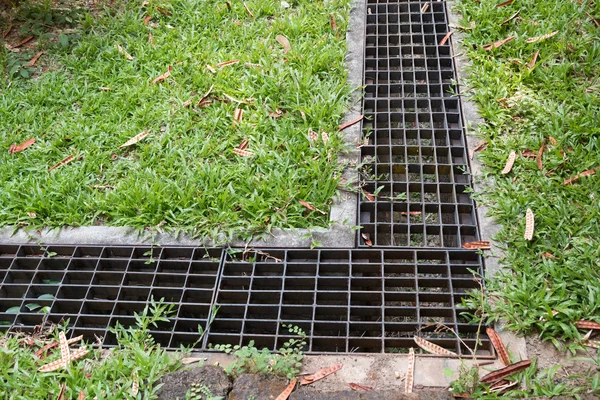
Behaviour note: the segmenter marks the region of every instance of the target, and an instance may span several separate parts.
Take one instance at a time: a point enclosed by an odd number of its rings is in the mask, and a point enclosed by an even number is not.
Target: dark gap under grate
[[[363,102],[363,135],[369,140],[361,148],[362,167],[361,180],[365,192],[378,194],[372,202],[363,194],[359,200],[360,230],[358,237],[359,246],[365,246],[368,239],[375,247],[418,247],[459,248],[465,243],[479,239],[474,203],[469,194],[471,186],[468,164],[468,154],[462,121],[460,101],[456,95],[455,72],[450,43],[438,45],[448,32],[445,2],[386,2],[369,0],[367,5],[364,71],[365,96]],[[429,4],[428,10],[422,13],[422,6]]]
[[[198,323],[205,328],[214,306],[220,307],[206,336],[196,349],[208,349],[210,344],[247,344],[253,339],[257,346],[275,350],[291,337],[282,324],[298,325],[309,335],[307,353],[402,353],[415,346],[413,340],[415,333],[449,350],[465,355],[470,353],[451,332],[434,332],[437,322],[454,329],[469,347],[474,347],[478,326],[467,324],[462,316],[461,299],[471,290],[479,287],[471,271],[482,273],[482,259],[473,251],[355,249],[273,250],[263,249],[263,253],[232,254],[217,248],[153,247],[50,246],[43,251],[38,245],[4,246],[0,247],[0,330],[12,329],[30,331],[43,320],[45,314],[27,309],[32,304],[48,307],[47,322],[60,323],[68,320],[72,336],[83,335],[92,341],[102,336],[104,346],[117,345],[116,337],[106,329],[119,322],[125,327],[135,325],[133,313],[142,311],[152,296],[174,305],[175,313],[168,323],[162,323],[151,332],[159,344],[171,349],[191,345],[198,340]],[[478,354],[483,357],[493,355],[488,338],[482,335]]]

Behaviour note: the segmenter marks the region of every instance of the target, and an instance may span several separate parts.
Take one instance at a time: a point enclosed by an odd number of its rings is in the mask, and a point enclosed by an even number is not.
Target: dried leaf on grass
[[[57,400],[65,400],[66,385],[67,384],[63,384],[59,393]]]
[[[596,349],[600,349],[600,342],[596,341],[588,341],[584,342],[584,345],[588,347]]]
[[[504,344],[499,336],[496,331],[491,327],[486,328],[486,333],[490,339],[502,363],[506,366],[511,365],[509,354]]]
[[[238,148],[234,148],[233,150],[234,154],[235,154],[242,157],[249,157],[253,156],[253,153],[249,151],[245,150],[242,150]]]
[[[49,168],[49,171],[52,171],[65,165],[66,164],[67,164],[74,160],[75,157],[73,155],[69,155],[62,160],[60,162]]]
[[[414,381],[414,377],[415,355],[414,350],[412,347],[409,349],[408,362],[407,371],[405,383],[405,392],[408,393],[412,393],[413,389]]]
[[[545,151],[546,145],[546,140],[544,140],[540,148],[537,153],[536,158],[536,162],[539,169],[543,169],[543,152]]]
[[[31,138],[23,142],[18,145],[12,144],[9,148],[9,154],[17,153],[22,151],[28,148],[36,142],[36,138]]]
[[[244,2],[243,4],[245,9],[251,18],[254,18],[254,15],[248,7],[246,3]]]
[[[491,249],[490,242],[488,241],[474,241],[472,242],[468,242],[463,244],[462,247],[466,249],[472,249],[470,250],[476,249],[485,250],[489,250]]]
[[[470,156],[470,158],[472,161],[476,153],[484,150],[488,147],[489,143],[484,141],[484,142],[479,143],[476,147],[472,149]]]
[[[215,65],[219,68],[222,68],[228,66],[234,65],[239,63],[241,61],[237,59],[233,60],[231,60],[223,62],[221,62]]]
[[[244,63],[245,68],[246,67],[249,67],[262,68],[262,65],[261,64],[253,63],[249,63],[248,62]]]
[[[364,241],[367,246],[372,247],[373,245],[372,240],[371,242],[369,234],[363,233],[361,233],[361,237],[362,237]]]
[[[505,1],[501,3],[497,4],[498,9],[499,8],[507,6],[512,4],[515,0],[508,0],[506,1]]]
[[[523,151],[521,154],[522,157],[529,158],[536,158],[537,156],[536,152],[533,151],[528,149],[528,150]]]
[[[86,396],[84,392],[82,391],[80,391],[78,396],[78,400],[85,400],[86,398]]]
[[[326,144],[329,140],[329,136],[327,132],[323,131],[322,133],[321,131],[321,137],[324,143]]]
[[[138,375],[137,371],[135,371],[134,370],[132,379],[133,377],[132,387],[131,391],[133,396],[137,396],[138,392],[139,392],[139,388]]]
[[[295,388],[297,383],[297,379],[294,379],[286,388],[276,399],[277,400],[287,400]]]
[[[498,394],[502,394],[506,392],[511,388],[519,384],[519,381],[515,381],[511,382],[506,380],[502,380],[490,386],[490,392],[493,392]]]
[[[34,38],[34,36],[31,36],[27,37],[16,44],[12,46],[8,46],[9,49],[14,49],[19,47],[29,42],[30,41]]]
[[[172,66],[169,66],[167,72],[159,76],[152,81],[151,80],[151,84],[155,84],[159,82],[161,82],[168,78],[170,75],[172,70]]]
[[[332,366],[324,368],[314,374],[306,376],[300,377],[300,384],[303,385],[311,384],[323,378],[340,370],[343,366],[343,364],[336,364]]]
[[[365,116],[361,115],[360,116],[350,121],[343,124],[338,127],[338,131],[341,131],[361,121],[364,117]]]
[[[41,52],[36,53],[32,59],[26,64],[26,67],[31,67],[35,66],[38,60],[43,54],[43,52],[39,51]]]
[[[455,31],[449,31],[442,39],[439,43],[439,46],[444,46],[450,37],[454,32]]]
[[[133,145],[137,143],[146,137],[150,132],[149,131],[145,131],[138,134],[131,138],[119,147],[120,148],[127,147]]]
[[[534,215],[532,211],[528,208],[526,212],[526,224],[524,236],[525,240],[531,241],[533,237],[534,229]]]
[[[310,142],[313,142],[317,140],[318,136],[319,135],[315,132],[310,128],[309,127],[308,134],[308,138]]]
[[[414,340],[417,345],[428,352],[442,356],[456,356],[457,354],[441,347],[422,338],[414,335]]]
[[[150,21],[152,17],[149,15],[148,15],[144,18],[143,23],[146,27]]]
[[[332,30],[337,32],[338,27],[337,26],[335,19],[335,17],[333,13],[331,13],[330,16],[330,21],[332,29]]]
[[[234,114],[233,119],[234,117],[234,123],[241,123],[241,122],[243,118],[244,110],[242,109],[237,108],[234,110]]]
[[[299,200],[299,203],[306,208],[312,211],[316,211],[324,215],[327,213],[315,207],[309,203],[305,201],[301,200]]]
[[[134,59],[127,51],[123,49],[123,47],[118,44],[115,43],[115,47],[118,51],[119,53],[123,54],[126,58],[128,60],[132,60]]]
[[[538,50],[536,50],[532,57],[532,58],[528,64],[527,63],[527,67],[529,70],[533,69],[537,61],[538,56],[540,51]]]
[[[600,169],[598,168],[593,168],[595,169],[590,169],[582,172],[568,179],[563,182],[563,185],[567,185],[571,184],[577,180],[582,177],[590,176],[595,174],[597,169]]]
[[[66,338],[65,333],[61,331],[59,334],[59,345],[61,356],[61,361],[62,359],[66,366],[66,364],[70,363],[70,354],[69,345],[67,342]]]
[[[288,39],[285,36],[281,35],[277,35],[276,38],[277,41],[282,45],[284,49],[284,53],[288,53],[291,49],[291,46]]]
[[[519,10],[516,12],[507,19],[500,23],[500,26],[503,26],[507,24],[511,21],[513,20],[519,15],[521,10]]]
[[[166,16],[171,16],[173,15],[169,12],[160,7],[156,7],[156,10],[162,14]]]
[[[14,24],[9,24],[9,25],[6,30],[2,33],[2,37],[5,39],[10,33],[12,31],[13,25]]]
[[[365,386],[354,383],[349,383],[350,388],[356,391],[374,391],[374,388],[369,386]]]
[[[509,156],[505,165],[502,171],[501,170],[501,174],[505,175],[511,172],[512,169],[515,161],[516,159],[516,153],[517,152],[513,151],[509,154]]]
[[[530,38],[526,40],[526,43],[533,43],[544,40],[548,39],[558,34],[558,31],[554,31],[554,32],[549,33],[541,36],[535,37]]]
[[[486,51],[490,51],[497,48],[501,47],[501,46],[514,40],[516,36],[510,36],[510,37],[497,41],[493,43],[484,45],[484,50]]]
[[[524,360],[490,373],[482,377],[480,380],[482,383],[489,384],[499,381],[506,377],[521,371],[527,368],[531,364],[531,360]]]
[[[589,321],[588,321],[581,320],[576,323],[577,328],[581,329],[585,329],[600,330],[600,323]]]

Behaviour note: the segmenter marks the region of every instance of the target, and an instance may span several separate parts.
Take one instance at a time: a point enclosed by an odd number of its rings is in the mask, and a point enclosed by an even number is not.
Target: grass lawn
[[[576,329],[574,323],[582,319],[600,322],[600,168],[600,2],[563,0],[531,1],[519,0],[502,6],[495,0],[461,0],[457,9],[464,17],[460,24],[465,28],[465,45],[472,63],[469,84],[473,89],[469,94],[476,102],[486,122],[479,127],[481,138],[489,145],[478,157],[487,165],[487,178],[494,182],[494,188],[479,199],[491,206],[491,214],[503,227],[496,239],[506,245],[505,270],[488,284],[489,298],[488,311],[491,319],[504,318],[510,328],[523,332],[538,331],[544,340],[550,340],[558,346],[564,340],[571,346],[581,346],[578,340],[585,333]],[[531,242],[524,238],[526,210],[530,208],[535,217],[535,229]],[[501,174],[511,151],[516,152],[517,158],[511,173]]]
[[[0,30],[7,33],[6,44],[14,46],[31,35],[34,39],[12,50],[0,50],[5,73],[0,82],[0,209],[0,226],[16,225],[30,228],[91,225],[127,226],[185,231],[195,236],[264,232],[273,227],[327,226],[327,216],[299,204],[301,200],[321,210],[327,210],[338,187],[341,167],[336,156],[343,144],[337,128],[346,109],[350,91],[344,64],[349,0],[314,1],[308,0],[268,1],[142,0],[134,2],[99,3],[96,10],[68,11],[25,2],[12,21],[3,21]],[[9,154],[10,146],[35,137],[35,143],[21,152]],[[135,145],[119,147],[143,131],[149,133]],[[317,140],[309,140],[309,128],[318,134]],[[35,54],[43,53],[32,67]],[[53,169],[62,160],[71,161]],[[234,150],[244,143],[245,151]]]

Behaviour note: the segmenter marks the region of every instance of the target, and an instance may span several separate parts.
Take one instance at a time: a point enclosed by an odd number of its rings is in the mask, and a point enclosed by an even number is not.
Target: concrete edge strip
[[[127,227],[97,226],[68,227],[52,229],[47,227],[39,231],[27,231],[20,229],[15,232],[15,226],[0,227],[0,242],[7,244],[40,243],[49,244],[85,244],[108,245],[155,244],[174,246],[210,246],[223,243],[215,243],[209,239],[193,238],[186,234],[177,235],[165,232],[147,232],[139,233],[135,228]],[[238,238],[225,243],[233,247],[265,247],[308,248],[317,242],[325,248],[355,248],[355,234],[351,227],[357,224],[357,193],[340,191],[338,196],[334,197],[330,213],[329,228],[303,229],[273,229],[270,234],[265,234],[248,242]],[[364,48],[365,0],[352,0],[348,21],[346,64],[348,72],[348,83],[354,91],[350,103],[351,107],[344,117],[343,122],[350,121],[361,115],[364,59]],[[360,161],[360,151],[355,147],[361,136],[361,123],[346,128],[342,133],[347,150],[338,156],[340,161],[348,164],[342,175],[349,182],[355,181],[357,176],[355,168]],[[218,242],[226,242],[225,238]]]
[[[477,204],[477,213],[481,239],[490,241],[493,250],[484,255],[486,279],[492,279],[494,275],[502,269],[500,261],[504,256],[504,252],[495,243],[493,238],[501,228],[490,215],[488,206]],[[460,99],[467,140],[469,158],[477,145],[477,125],[484,122],[478,111],[477,106],[464,94],[468,90],[459,90],[463,94]],[[465,82],[468,75],[467,69],[471,62],[464,53],[463,40],[464,34],[459,31],[455,31],[451,39],[455,63],[457,81],[461,89],[466,86]],[[496,327],[500,336],[515,361],[528,359],[525,339],[507,330],[502,329],[503,322],[499,321]],[[484,180],[483,170],[485,166],[478,160],[476,152],[470,163],[470,168],[473,179],[473,188],[476,193],[484,192],[493,186],[493,182]],[[459,25],[460,16],[454,10],[456,0],[447,0],[447,8],[450,24]]]

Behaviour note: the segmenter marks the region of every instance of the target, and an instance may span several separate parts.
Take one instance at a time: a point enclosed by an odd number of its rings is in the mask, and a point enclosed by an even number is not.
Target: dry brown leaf
[[[10,33],[12,31],[13,25],[14,24],[9,24],[9,25],[6,30],[2,33],[2,37],[5,39]]]
[[[590,340],[584,342],[584,344],[585,346],[596,349],[600,349],[600,342],[594,341],[588,341]]]
[[[282,45],[284,49],[284,53],[288,53],[291,49],[291,46],[289,41],[285,36],[281,35],[277,35],[276,38],[277,41]]]
[[[489,250],[491,249],[490,242],[488,241],[474,241],[472,242],[465,243],[461,246],[466,249],[471,249]]]
[[[154,47],[154,43],[153,36],[150,32],[148,35],[148,40],[150,44]]]
[[[325,144],[329,141],[329,137],[327,133],[328,132],[323,131],[322,133],[321,131],[321,137],[323,141]]]
[[[596,26],[596,27],[600,27],[600,21],[588,12],[587,11],[585,12],[588,17],[590,17]]]
[[[72,155],[70,155],[66,157],[65,158],[55,165],[49,168],[49,172],[56,169],[61,167],[69,163],[74,160],[74,156]]]
[[[508,1],[504,1],[504,2],[497,5],[498,8],[504,7],[512,4],[515,0],[506,0]]]
[[[567,185],[571,184],[575,181],[582,177],[591,176],[589,175],[594,175],[598,169],[600,169],[599,167],[596,168],[587,170],[580,173],[568,179],[563,182],[563,185]]]
[[[166,16],[171,16],[173,15],[169,12],[160,7],[156,7],[156,10],[162,14]]]
[[[542,257],[546,258],[555,259],[555,260],[558,259],[557,257],[552,254],[548,252],[544,252],[543,254],[542,252]]]
[[[99,87],[100,90],[106,92],[110,91],[113,89],[106,87]]]
[[[412,393],[413,390],[414,380],[415,354],[413,349],[412,346],[409,350],[408,361],[407,371],[405,383],[405,392],[408,393]]]
[[[441,347],[422,338],[414,335],[414,340],[417,345],[423,349],[431,353],[443,356],[456,356],[457,354]]]
[[[240,144],[241,145],[238,145],[237,149],[242,150],[246,150],[249,145],[249,144],[248,140],[244,139]]]
[[[361,115],[360,116],[350,121],[343,124],[338,127],[338,131],[341,131],[361,121],[364,117],[365,116]]]
[[[486,333],[490,339],[500,359],[505,366],[511,365],[509,354],[506,348],[501,339],[497,333],[493,328],[486,328]]]
[[[253,153],[249,151],[245,150],[242,150],[238,148],[234,148],[233,150],[234,154],[235,154],[242,157],[249,157],[253,156]]]
[[[117,49],[119,53],[123,54],[126,58],[128,60],[132,60],[134,59],[133,56],[132,56],[118,44],[114,44],[115,48]]]
[[[519,10],[516,12],[507,19],[500,24],[502,26],[507,24],[511,21],[515,19],[520,13],[521,10]]]
[[[245,2],[243,4],[245,9],[251,18],[254,18],[254,15],[250,10]]]
[[[37,214],[36,216],[36,213],[32,212],[27,212],[27,215],[31,218],[36,218]]]
[[[492,372],[484,376],[480,380],[481,382],[487,384],[491,384],[499,381],[506,377],[523,370],[527,368],[531,364],[531,360],[524,360],[519,362],[515,363],[503,368]]]
[[[536,158],[537,156],[536,152],[533,151],[528,149],[529,150],[526,150],[521,153],[522,157],[529,158]]]
[[[529,70],[533,69],[537,61],[538,56],[540,51],[538,50],[536,50],[532,57],[532,58],[528,64],[527,63],[527,67]]]
[[[61,331],[59,334],[59,346],[62,360],[65,364],[66,365],[70,363],[70,354],[69,345],[67,342],[66,338],[65,333]]]
[[[185,108],[189,107],[191,106],[193,102],[192,99],[186,101],[181,105]]]
[[[309,127],[308,134],[308,138],[310,142],[314,142],[318,137],[317,133],[315,132],[310,128]]]
[[[150,21],[152,17],[149,15],[148,15],[144,18],[143,23],[146,27]]]
[[[283,111],[279,109],[276,109],[274,112],[270,111],[269,112],[269,116],[273,117],[274,118],[279,118],[283,115]]]
[[[489,51],[500,47],[503,45],[512,41],[515,39],[515,36],[510,36],[510,37],[500,40],[490,44],[484,45],[484,49],[485,51]]]
[[[287,400],[295,388],[297,383],[297,379],[294,379],[286,388],[275,400]]]
[[[534,229],[534,215],[532,211],[528,208],[526,212],[526,224],[524,236],[525,240],[531,241],[533,237]]]
[[[545,40],[554,36],[558,33],[558,31],[554,31],[554,32],[549,33],[541,36],[535,37],[530,38],[526,40],[526,43],[534,43],[540,41]]]
[[[576,323],[577,328],[582,329],[600,330],[600,323],[589,321],[588,321],[581,320]]]
[[[61,389],[57,398],[57,400],[65,400],[66,384],[63,384],[61,387]]]
[[[365,386],[354,383],[349,383],[350,388],[356,391],[374,391],[374,388],[369,386]]]
[[[362,237],[364,241],[367,246],[372,247],[373,245],[372,240],[371,242],[370,237],[369,235],[365,233],[361,233],[361,237]]]
[[[178,361],[182,364],[185,365],[192,364],[197,362],[206,361],[206,358],[190,357],[185,357]]]
[[[16,44],[12,46],[9,46],[10,49],[14,49],[19,47],[27,43],[33,39],[34,37],[35,36],[31,36],[27,37]]]
[[[368,201],[373,202],[375,201],[375,196],[372,194],[368,192],[363,189],[361,189],[362,193]]]
[[[234,121],[234,123],[239,123],[241,122],[243,118],[244,110],[242,109],[236,108],[234,111],[234,117],[233,115]]]
[[[27,140],[18,145],[12,144],[9,148],[9,154],[17,153],[22,151],[28,148],[36,142],[36,138],[31,138]]]
[[[421,13],[424,13],[428,11],[430,5],[429,3],[425,3],[422,7],[421,9]]]
[[[311,384],[323,378],[340,370],[344,366],[341,364],[336,364],[330,367],[324,368],[314,374],[306,376],[300,378],[300,384],[303,385]]]
[[[138,134],[131,138],[119,147],[120,148],[127,147],[133,145],[137,143],[146,137],[150,132],[149,131],[145,131]]]
[[[131,391],[133,396],[137,396],[138,392],[139,392],[139,388],[138,375],[137,370],[133,372],[133,378],[132,387]]]
[[[38,368],[38,371],[43,372],[51,372],[55,371],[59,369],[63,366],[63,361],[64,360],[60,359],[44,365]]]
[[[261,64],[251,63],[246,62],[245,64],[244,62],[244,66],[247,67],[263,68]]]
[[[152,81],[151,80],[151,84],[155,84],[159,82],[161,82],[168,78],[170,75],[172,70],[172,66],[168,66],[168,71],[165,73],[159,76]]]
[[[450,37],[454,32],[455,31],[449,31],[442,39],[439,43],[439,46],[444,46]]]
[[[470,157],[471,161],[473,159],[476,152],[479,152],[484,150],[488,147],[489,143],[484,141],[484,142],[479,143],[472,151]]]
[[[224,61],[226,62],[221,62],[215,65],[219,68],[222,68],[228,66],[234,65],[239,63],[241,61],[237,59],[233,59],[235,60]]]
[[[512,169],[515,161],[516,159],[516,153],[517,152],[513,151],[509,154],[509,156],[505,165],[502,171],[501,170],[501,174],[505,175],[511,172]]]
[[[240,104],[252,104],[255,100],[252,98],[251,98],[244,100],[240,100],[233,97],[225,93],[222,94],[230,101]],[[223,99],[219,99],[220,101],[224,101]]]
[[[335,17],[333,13],[331,13],[330,16],[330,21],[332,29],[333,30],[337,32],[338,27],[337,26],[335,19]]]
[[[41,52],[36,53],[32,59],[26,64],[26,67],[31,67],[35,66],[38,60],[43,54],[43,52],[39,51]]]
[[[506,392],[511,388],[519,384],[519,381],[515,381],[511,382],[506,380],[502,380],[490,386],[490,392],[493,392],[498,394],[502,394]]]
[[[544,140],[540,148],[537,153],[536,158],[536,162],[539,169],[543,169],[543,161],[542,156],[543,158],[543,152],[545,151],[546,145],[546,140]]]
[[[410,215],[417,216],[415,215],[420,215],[423,213],[420,211],[412,211],[408,212],[401,212],[401,215],[405,216]]]
[[[86,398],[86,396],[84,392],[82,391],[80,391],[78,396],[78,400],[85,400]]]
[[[301,200],[299,200],[299,203],[306,208],[312,211],[316,211],[322,214],[326,214],[325,212],[315,207],[309,203],[305,201]]]

